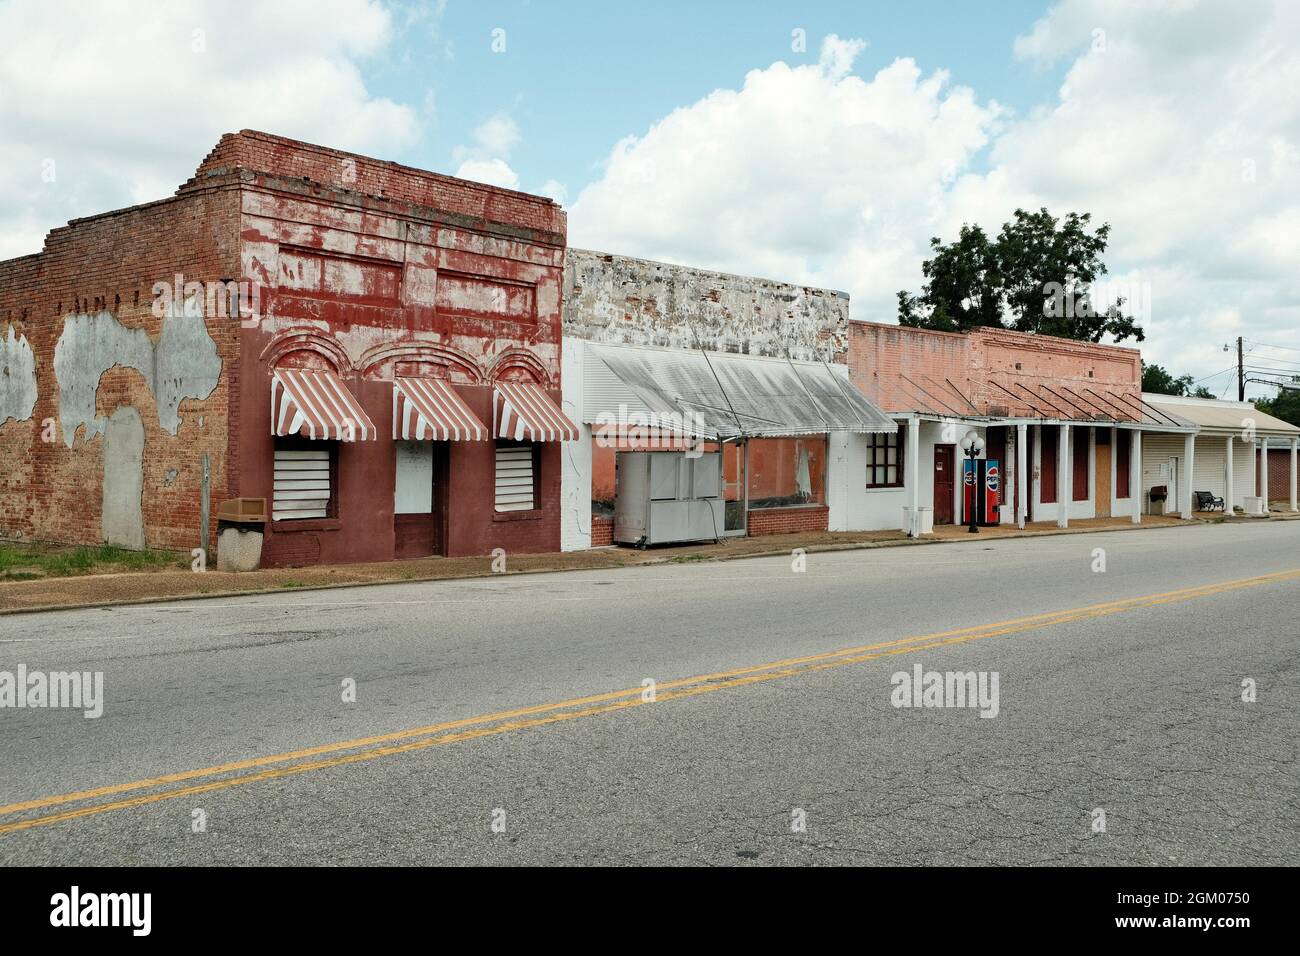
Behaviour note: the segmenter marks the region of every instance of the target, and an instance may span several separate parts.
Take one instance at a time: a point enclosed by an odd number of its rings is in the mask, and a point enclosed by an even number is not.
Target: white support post
[[[1028,426],[1021,422],[1017,427],[1017,448],[1016,479],[1018,500],[1017,511],[1017,527],[1024,530],[1027,521],[1028,501],[1031,486],[1029,481],[1028,470],[1027,442]]]
[[[1230,435],[1225,439],[1226,461],[1226,484],[1224,500],[1224,512],[1231,515],[1234,511],[1234,448],[1235,436]]]
[[[921,533],[921,522],[919,512],[920,470],[920,418],[908,419],[906,456],[902,464],[904,469],[905,481],[909,487],[909,499],[911,511],[910,537],[919,537]]]
[[[1298,475],[1297,468],[1297,457],[1300,452],[1300,439],[1293,438],[1291,444],[1290,469],[1290,480],[1289,484],[1290,494],[1290,511],[1295,512],[1300,511],[1297,505],[1297,479]]]
[[[1143,489],[1142,464],[1142,431],[1135,429],[1130,432],[1130,474],[1129,479],[1130,493],[1133,511],[1132,520],[1134,524],[1141,524],[1144,493]]]
[[[1068,512],[1073,490],[1073,473],[1071,431],[1071,425],[1063,424],[1058,427],[1058,512],[1057,527],[1067,529],[1069,522]]]
[[[1260,438],[1260,497],[1264,499],[1264,514],[1269,514],[1269,438]]]
[[[1193,519],[1194,497],[1194,473],[1195,433],[1185,435],[1184,444],[1184,472],[1183,481],[1180,489],[1180,505],[1181,517],[1185,520]]]

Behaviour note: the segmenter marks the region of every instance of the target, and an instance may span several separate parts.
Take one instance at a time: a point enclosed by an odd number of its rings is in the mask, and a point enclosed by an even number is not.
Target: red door
[[[953,504],[955,492],[955,474],[956,458],[954,445],[935,445],[934,450],[934,496],[933,507],[935,525],[952,524],[954,520]]]

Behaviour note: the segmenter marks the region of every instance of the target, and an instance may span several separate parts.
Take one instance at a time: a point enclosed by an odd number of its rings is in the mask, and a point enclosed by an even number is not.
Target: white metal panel
[[[433,445],[427,441],[397,441],[395,445],[396,457],[394,514],[430,514],[433,509]]]

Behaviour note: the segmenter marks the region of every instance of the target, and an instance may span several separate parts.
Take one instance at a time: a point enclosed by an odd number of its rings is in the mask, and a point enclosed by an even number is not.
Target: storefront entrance
[[[394,557],[401,559],[446,554],[446,472],[449,443],[444,441],[399,441],[395,443]]]
[[[933,502],[935,525],[954,524],[954,511],[956,460],[954,445],[934,445],[934,497]]]

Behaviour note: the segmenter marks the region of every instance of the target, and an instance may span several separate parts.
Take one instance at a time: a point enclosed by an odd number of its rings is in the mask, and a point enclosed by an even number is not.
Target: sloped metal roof
[[[1143,393],[1146,403],[1156,407],[1165,413],[1198,426],[1202,429],[1221,433],[1251,431],[1264,437],[1284,437],[1289,439],[1300,436],[1300,428],[1275,417],[1262,412],[1249,403],[1186,398]]]
[[[724,353],[588,344],[588,355],[600,360],[653,416],[666,421],[694,421],[700,426],[691,431],[709,438],[784,436],[833,432],[879,433],[896,431],[897,425],[850,383],[846,367]]]

